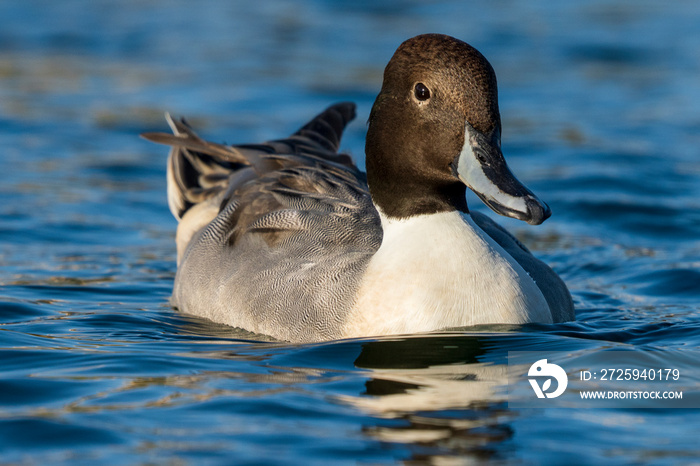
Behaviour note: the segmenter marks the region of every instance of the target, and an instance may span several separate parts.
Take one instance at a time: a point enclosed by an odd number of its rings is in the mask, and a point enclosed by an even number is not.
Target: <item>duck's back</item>
[[[172,300],[180,310],[233,326],[292,341],[317,341],[339,337],[367,264],[382,242],[380,221],[369,194],[364,174],[357,169],[348,156],[336,153],[343,129],[354,116],[354,104],[342,103],[330,107],[289,138],[260,145],[226,146],[208,143],[198,138],[185,123],[171,123],[175,135],[145,135],[150,139],[172,145],[168,170],[168,192],[171,211],[181,221],[178,230],[178,268]]]

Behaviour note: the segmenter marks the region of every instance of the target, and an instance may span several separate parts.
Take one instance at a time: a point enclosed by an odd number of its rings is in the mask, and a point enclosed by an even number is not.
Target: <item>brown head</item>
[[[492,67],[483,55],[466,43],[446,35],[426,34],[410,39],[401,44],[385,69],[383,85],[371,111],[366,147],[368,181],[374,202],[387,217],[402,218],[416,215],[455,210],[467,212],[465,191],[468,186],[496,212],[525,220],[531,223],[540,223],[549,216],[549,208],[513,177],[506,164],[500,149],[501,124],[498,106],[496,77]]]

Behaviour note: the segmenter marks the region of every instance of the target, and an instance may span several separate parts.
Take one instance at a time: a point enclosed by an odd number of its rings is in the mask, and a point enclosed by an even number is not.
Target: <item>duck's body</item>
[[[495,96],[495,78],[484,58],[466,44],[446,36],[425,35],[403,43],[387,68],[384,85],[370,118],[367,147],[367,178],[346,155],[336,153],[344,126],[355,116],[353,103],[333,105],[288,139],[259,145],[224,146],[200,140],[185,123],[170,122],[175,135],[149,134],[147,138],[172,145],[168,168],[168,189],[170,209],[180,222],[177,235],[178,267],[172,302],[181,310],[229,325],[291,341],[313,341],[362,336],[418,332],[488,323],[558,322],[573,319],[573,306],[566,286],[550,268],[532,256],[517,240],[484,215],[469,213],[464,200],[465,185],[469,185],[493,210],[539,224],[549,215],[547,207],[512,177],[500,155],[500,124]],[[402,76],[404,64],[418,49],[441,48],[449,70],[418,70],[420,77]],[[453,76],[457,70],[479,78],[461,89],[469,98],[455,97],[453,90],[466,78]],[[395,95],[403,80],[408,93]],[[425,137],[414,138],[416,131],[425,132]],[[476,98],[476,111],[468,106]]]

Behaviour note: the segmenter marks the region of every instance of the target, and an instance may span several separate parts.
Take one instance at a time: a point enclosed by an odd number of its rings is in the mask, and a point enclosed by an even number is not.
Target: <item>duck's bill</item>
[[[519,181],[512,173],[507,165],[500,149],[500,135],[496,132],[489,138],[477,131],[467,122],[466,127],[465,142],[457,161],[456,168],[457,176],[488,206],[498,214],[519,219],[534,225],[540,224],[552,214],[550,208]]]

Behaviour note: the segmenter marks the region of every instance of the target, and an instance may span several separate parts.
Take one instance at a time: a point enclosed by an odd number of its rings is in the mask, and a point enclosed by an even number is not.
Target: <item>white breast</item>
[[[355,305],[345,328],[345,337],[423,332],[440,329],[490,323],[503,323],[552,322],[551,312],[539,288],[518,263],[474,223],[470,217],[455,211],[414,217],[401,220],[390,220],[380,213],[384,232],[382,245],[370,262],[357,296]]]

